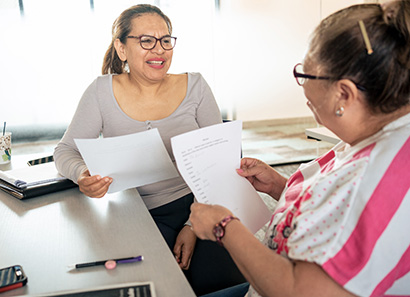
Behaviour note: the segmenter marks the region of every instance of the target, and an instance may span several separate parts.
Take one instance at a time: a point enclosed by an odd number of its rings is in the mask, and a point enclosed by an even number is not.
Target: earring
[[[338,108],[335,114],[337,115],[335,116],[342,117],[344,113],[344,107],[342,106]]]

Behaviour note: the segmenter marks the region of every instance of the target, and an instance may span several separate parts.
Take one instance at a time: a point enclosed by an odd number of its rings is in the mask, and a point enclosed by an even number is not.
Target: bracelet
[[[223,246],[222,241],[221,241],[225,234],[225,228],[227,224],[233,220],[238,220],[239,222],[239,218],[230,215],[226,217],[217,224],[215,226],[213,229],[213,233],[216,239],[216,242],[221,246]]]

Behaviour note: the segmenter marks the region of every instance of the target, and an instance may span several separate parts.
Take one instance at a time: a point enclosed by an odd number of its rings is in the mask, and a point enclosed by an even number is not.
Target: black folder
[[[60,175],[55,167],[54,162],[50,162],[33,166],[6,171],[0,171],[0,190],[1,190],[19,199],[24,199],[36,197],[42,195],[51,193],[71,188],[78,186],[70,180]]]

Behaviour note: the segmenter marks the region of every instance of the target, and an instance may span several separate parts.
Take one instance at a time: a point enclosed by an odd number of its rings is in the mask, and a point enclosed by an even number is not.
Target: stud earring
[[[341,117],[343,116],[344,112],[344,107],[342,106],[338,108],[336,112],[336,116]]]

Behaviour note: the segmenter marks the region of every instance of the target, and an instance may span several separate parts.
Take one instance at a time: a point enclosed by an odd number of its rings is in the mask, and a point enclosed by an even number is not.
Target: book
[[[49,294],[43,294],[40,296],[45,296],[54,297],[58,296],[75,297],[85,296],[90,297],[94,296],[113,297],[121,296],[144,297],[155,297],[156,295],[154,290],[154,286],[152,282],[138,282],[134,283],[128,283],[116,285],[110,285],[99,287],[94,288],[63,291],[58,292]]]
[[[59,174],[55,166],[54,162],[49,162],[24,168],[20,168],[8,171],[0,171],[0,190],[1,190],[19,199],[24,199],[31,198],[50,193],[72,188],[77,186],[75,183]]]

